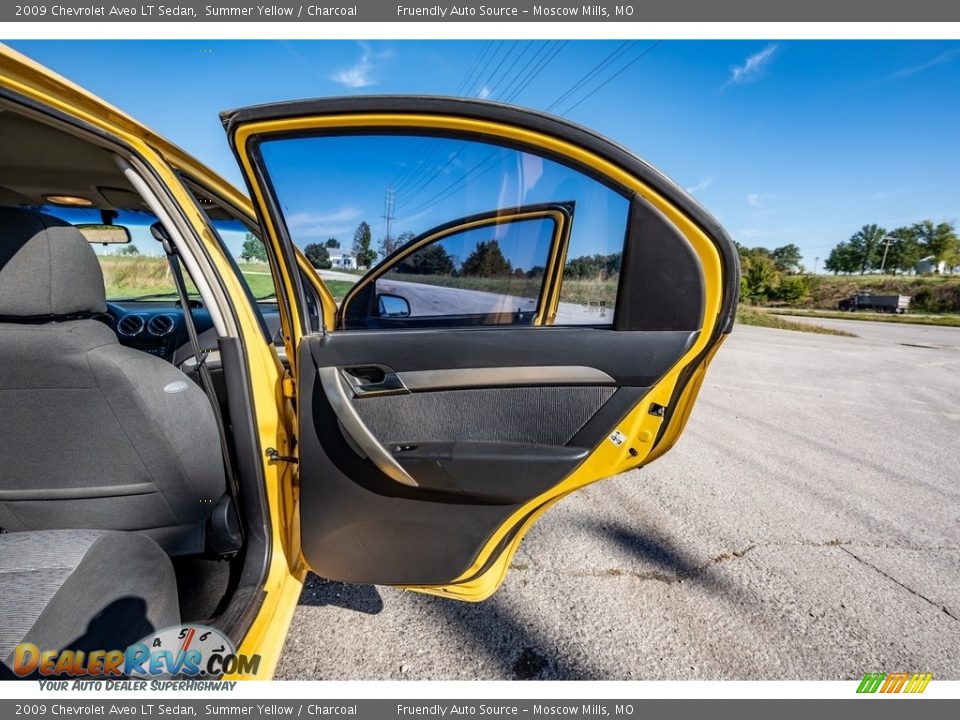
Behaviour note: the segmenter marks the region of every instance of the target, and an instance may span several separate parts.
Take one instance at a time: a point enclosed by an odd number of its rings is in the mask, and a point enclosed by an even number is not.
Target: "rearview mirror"
[[[409,302],[404,297],[391,294],[379,294],[377,297],[378,301],[379,317],[384,318],[406,318],[410,316],[411,312]]]
[[[79,224],[75,226],[90,244],[100,244],[104,245],[119,244],[127,244],[131,242],[131,235],[128,227],[117,225],[93,224]]]

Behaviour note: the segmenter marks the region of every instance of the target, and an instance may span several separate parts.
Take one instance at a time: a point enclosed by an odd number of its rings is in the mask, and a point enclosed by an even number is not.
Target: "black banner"
[[[159,718],[197,718],[201,720],[216,720],[220,718],[299,718],[303,719],[360,717],[366,720],[445,720],[464,718],[563,718],[567,720],[594,720],[606,718],[637,720],[643,718],[698,717],[750,719],[807,720],[811,717],[878,720],[899,719],[907,715],[913,720],[955,716],[958,702],[926,699],[774,700],[523,700],[468,699],[462,700],[238,700],[208,697],[172,700],[144,698],[136,701],[103,699],[42,699],[0,701],[0,717],[42,720],[66,717],[122,717],[131,720],[155,720]],[[902,702],[912,705],[907,711]]]
[[[558,0],[535,2],[528,0],[509,0],[441,2],[398,0],[319,0],[315,3],[226,0],[207,2],[187,0],[166,4],[131,2],[127,0],[104,2],[81,0],[41,1],[5,4],[0,7],[0,22],[379,22],[672,22],[693,21],[720,22],[796,22],[809,21],[848,22],[881,22],[954,21],[960,19],[960,3],[924,0],[907,3],[879,0],[869,3],[840,3],[829,0],[808,0],[802,3],[778,3],[767,0],[680,0],[668,3],[643,2],[587,3]]]

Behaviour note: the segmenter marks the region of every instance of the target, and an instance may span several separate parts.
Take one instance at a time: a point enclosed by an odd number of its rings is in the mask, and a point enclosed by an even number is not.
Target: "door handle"
[[[348,381],[337,367],[321,367],[318,371],[320,381],[327,398],[343,429],[379,470],[396,482],[411,487],[419,487],[418,483],[394,458],[374,436],[355,410],[348,394]]]
[[[341,372],[344,379],[350,387],[355,397],[362,396],[397,394],[409,392],[399,374],[383,366],[364,366],[353,368],[344,368]]]

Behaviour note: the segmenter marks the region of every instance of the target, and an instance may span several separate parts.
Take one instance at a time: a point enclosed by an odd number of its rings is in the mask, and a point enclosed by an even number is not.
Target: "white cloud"
[[[295,213],[286,218],[287,226],[296,239],[303,238],[326,237],[340,235],[352,231],[354,227],[354,222],[361,217],[362,211],[355,207],[344,207],[333,212],[320,214],[304,212]]]
[[[763,196],[759,193],[749,193],[746,198],[748,204],[755,208],[759,208],[763,207],[761,200]]]
[[[731,75],[725,86],[726,87],[732,84],[744,84],[752,82],[760,78],[765,68],[777,50],[779,45],[773,44],[768,46],[761,51],[750,56],[746,59],[742,65],[736,66],[731,70]]]
[[[476,96],[480,99],[486,99],[490,97],[492,91],[488,86],[484,85],[480,90]]]
[[[364,42],[358,42],[361,52],[361,56],[357,63],[349,67],[340,69],[330,76],[330,80],[351,89],[357,89],[366,87],[376,84],[374,73],[378,61],[390,57],[391,52],[374,53],[369,44]]]
[[[708,177],[701,180],[693,186],[685,188],[687,192],[692,195],[707,189],[713,184],[713,177]]]
[[[892,80],[905,78],[942,64],[947,63],[951,61],[960,54],[960,48],[956,48],[942,53],[929,61],[920,65],[905,67],[892,74],[888,79]]]

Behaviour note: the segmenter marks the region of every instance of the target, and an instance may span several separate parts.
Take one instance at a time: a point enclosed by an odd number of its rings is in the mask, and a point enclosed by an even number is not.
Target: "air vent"
[[[128,337],[132,337],[138,335],[143,331],[145,324],[144,318],[137,315],[126,315],[119,319],[117,326],[117,332],[122,335]]]
[[[174,330],[176,323],[174,318],[168,315],[156,315],[149,320],[147,327],[150,333],[157,337],[163,337],[169,334]]]

